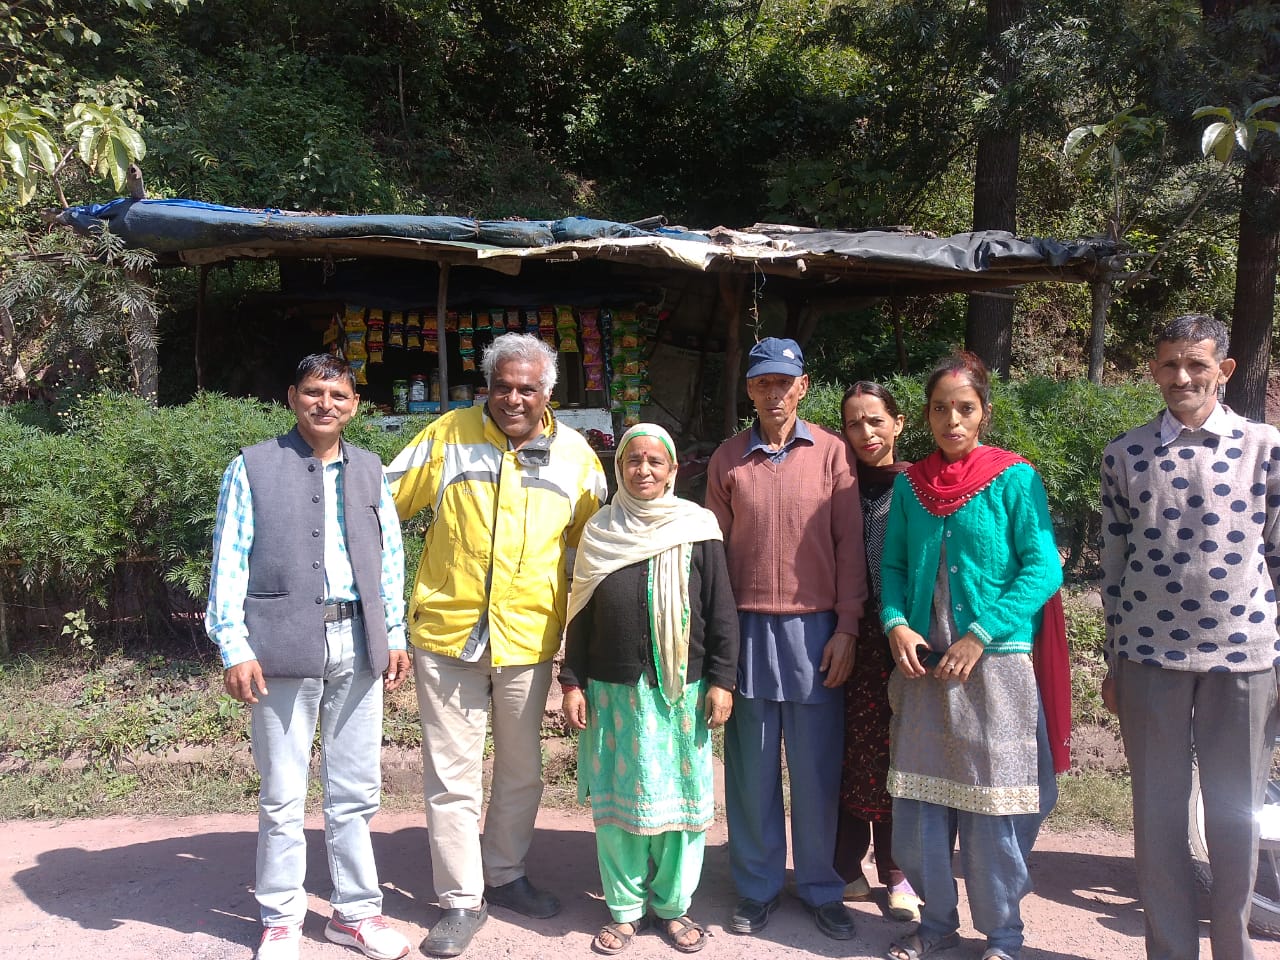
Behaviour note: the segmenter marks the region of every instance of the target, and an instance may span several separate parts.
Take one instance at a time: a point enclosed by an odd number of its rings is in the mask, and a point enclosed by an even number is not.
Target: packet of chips
[[[366,342],[367,330],[363,328],[357,330],[347,330],[345,337],[344,353],[348,360],[367,360],[368,356]]]
[[[556,331],[559,343],[559,351],[563,353],[580,353],[577,335],[577,325],[571,307],[562,305],[555,308],[556,318]]]
[[[363,306],[347,305],[343,321],[343,327],[345,331],[363,331],[366,327],[367,308]]]
[[[438,353],[438,319],[435,310],[430,310],[422,312],[422,348],[424,352],[433,353]]]

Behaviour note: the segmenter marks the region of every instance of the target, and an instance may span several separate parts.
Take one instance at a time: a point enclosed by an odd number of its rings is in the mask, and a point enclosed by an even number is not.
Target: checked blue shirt
[[[214,537],[210,594],[206,610],[206,631],[220,649],[224,669],[254,659],[244,619],[244,605],[248,587],[248,563],[254,537],[252,498],[242,455],[234,458],[222,478]],[[384,476],[379,511],[383,543],[380,591],[385,610],[389,650],[407,650],[404,609],[404,555],[401,531],[395,505]],[[342,491],[343,463],[340,459],[324,465],[325,569],[326,600],[332,602],[359,600],[346,544]]]

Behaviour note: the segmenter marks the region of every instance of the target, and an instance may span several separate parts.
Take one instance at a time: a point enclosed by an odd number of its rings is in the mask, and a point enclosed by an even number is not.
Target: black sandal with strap
[[[663,936],[677,951],[688,954],[695,953],[703,949],[706,943],[707,937],[704,928],[686,915],[661,921]],[[698,938],[690,943],[681,942],[680,938],[690,931],[698,932]],[[674,930],[669,925],[677,924]]]
[[[591,945],[593,950],[604,955],[614,955],[620,953],[629,947],[633,937],[648,927],[647,916],[643,916],[637,920],[617,922],[613,921],[604,924],[593,940]],[[612,936],[618,943],[614,946],[607,946],[602,942],[601,937],[606,934]],[[624,925],[632,928],[630,933],[623,931]]]

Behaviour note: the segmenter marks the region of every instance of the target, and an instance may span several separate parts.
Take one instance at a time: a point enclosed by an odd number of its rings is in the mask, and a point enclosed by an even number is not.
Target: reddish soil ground
[[[0,957],[106,957],[118,960],[163,957],[248,960],[260,934],[251,890],[256,832],[255,817],[226,816],[165,819],[144,817],[56,822],[12,822],[7,825],[0,885]],[[1129,837],[1102,832],[1044,834],[1031,861],[1036,891],[1023,904],[1028,937],[1024,960],[1141,960],[1142,914],[1137,904]],[[591,820],[580,810],[544,810],[530,859],[530,877],[560,894],[566,908],[555,919],[530,921],[497,909],[465,955],[472,960],[500,960],[591,955],[590,939],[607,914],[600,898]],[[744,939],[722,928],[734,902],[723,823],[711,833],[702,884],[691,911],[712,933],[704,957],[786,958],[803,956],[881,958],[892,939],[909,928],[882,915],[882,903],[857,904],[858,937],[841,943],[820,936],[798,902],[787,898],[763,935]],[[416,946],[436,917],[422,814],[385,812],[374,821],[377,856],[386,894],[385,910]],[[320,822],[308,820],[310,913],[304,929],[303,960],[359,956],[323,940],[329,883]],[[961,906],[963,945],[940,956],[940,960],[978,960],[984,947]],[[636,958],[675,957],[675,952],[655,933],[638,936],[626,956]],[[1257,960],[1280,960],[1280,942],[1258,940]]]

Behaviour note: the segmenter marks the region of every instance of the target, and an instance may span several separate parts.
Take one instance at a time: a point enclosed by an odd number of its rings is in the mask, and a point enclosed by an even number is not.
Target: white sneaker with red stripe
[[[265,927],[256,955],[256,960],[299,960],[302,924],[286,924]]]
[[[371,960],[396,960],[409,954],[410,945],[407,939],[391,926],[384,915],[376,915],[350,923],[333,916],[325,928],[325,935],[330,941],[358,949]]]

